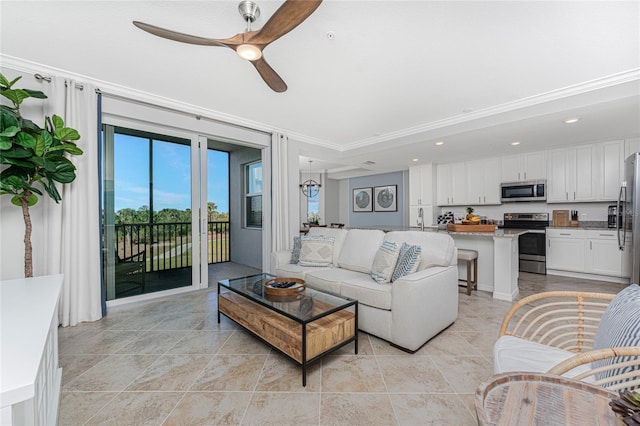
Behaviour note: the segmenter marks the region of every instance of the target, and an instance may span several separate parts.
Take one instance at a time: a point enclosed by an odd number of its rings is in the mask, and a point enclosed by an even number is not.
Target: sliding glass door
[[[188,286],[193,284],[194,254],[194,234],[193,223],[198,223],[193,206],[198,206],[199,200],[193,199],[192,180],[192,144],[191,140],[105,125],[104,131],[103,196],[103,246],[104,258],[103,269],[107,300],[111,300]],[[196,243],[195,262],[199,266],[199,250]]]

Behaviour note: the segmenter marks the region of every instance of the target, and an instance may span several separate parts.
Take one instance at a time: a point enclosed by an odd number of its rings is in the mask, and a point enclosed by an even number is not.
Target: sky
[[[115,211],[125,208],[138,209],[142,206],[150,206],[149,191],[149,146],[148,139],[116,133],[114,152],[114,177]],[[153,146],[153,186],[154,190],[153,209],[157,211],[167,208],[182,210],[191,208],[191,183],[190,146],[155,140]],[[224,213],[229,211],[228,203],[229,199],[228,191],[229,185],[228,154],[218,151],[208,150],[207,162],[208,178],[208,201],[216,203],[218,212]]]

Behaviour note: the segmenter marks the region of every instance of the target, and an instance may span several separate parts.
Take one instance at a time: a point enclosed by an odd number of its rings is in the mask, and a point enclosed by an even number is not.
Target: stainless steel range
[[[528,232],[519,236],[519,270],[522,271],[540,274],[546,274],[546,255],[545,228],[550,225],[549,217],[549,213],[504,213],[504,228],[528,230]]]

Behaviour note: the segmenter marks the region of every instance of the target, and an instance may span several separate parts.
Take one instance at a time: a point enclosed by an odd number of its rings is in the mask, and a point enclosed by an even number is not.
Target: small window
[[[245,165],[245,219],[247,227],[262,228],[262,162],[256,162]]]

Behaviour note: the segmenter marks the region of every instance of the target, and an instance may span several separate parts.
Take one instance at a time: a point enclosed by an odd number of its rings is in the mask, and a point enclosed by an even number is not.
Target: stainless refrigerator
[[[618,202],[618,212],[622,212],[622,220],[617,220],[618,236],[618,242],[620,250],[630,251],[623,256],[624,261],[630,263],[630,265],[625,265],[631,273],[630,278],[630,283],[640,283],[640,175],[640,152],[636,152],[627,158],[625,162],[625,175],[620,191]]]

